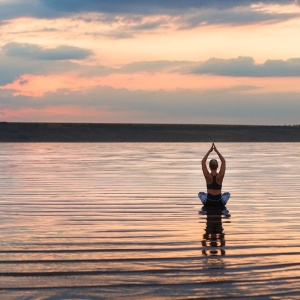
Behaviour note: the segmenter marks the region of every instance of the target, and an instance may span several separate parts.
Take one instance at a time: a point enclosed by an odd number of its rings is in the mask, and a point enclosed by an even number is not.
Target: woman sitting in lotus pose
[[[202,168],[203,174],[206,180],[207,188],[207,193],[201,192],[198,195],[204,206],[209,206],[213,205],[214,206],[225,207],[226,204],[230,197],[230,193],[226,192],[227,193],[222,193],[222,183],[225,175],[226,167],[226,163],[225,159],[217,149],[213,142],[211,147],[202,160]],[[206,164],[209,154],[214,151],[216,152],[221,162],[220,170],[217,173],[218,167],[218,161],[215,159],[210,160],[209,164],[210,172],[209,172]]]

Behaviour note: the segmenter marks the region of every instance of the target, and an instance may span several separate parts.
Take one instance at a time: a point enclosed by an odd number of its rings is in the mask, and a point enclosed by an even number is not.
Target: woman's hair
[[[209,163],[209,166],[211,170],[217,170],[218,166],[218,161],[215,159],[211,159]]]

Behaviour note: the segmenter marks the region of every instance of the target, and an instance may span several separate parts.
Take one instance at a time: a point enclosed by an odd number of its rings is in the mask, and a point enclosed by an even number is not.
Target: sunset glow
[[[273,1],[272,5],[267,1],[231,1],[226,6],[223,2],[195,1],[174,2],[172,6],[163,1],[141,2],[138,6],[136,1],[122,2],[115,0],[105,4],[101,1],[65,1],[63,5],[59,1],[35,0],[0,1],[1,50],[0,55],[1,70],[0,81],[0,113],[3,121],[21,120],[40,121],[46,110],[45,121],[77,121],[80,114],[82,122],[140,122],[142,114],[148,122],[170,123],[201,123],[210,117],[211,123],[223,123],[264,124],[299,124],[300,103],[296,100],[300,94],[299,82],[300,72],[300,42],[298,36],[300,25],[300,7],[296,1]],[[275,112],[284,111],[280,119],[269,117],[271,106]],[[245,104],[240,106],[238,111],[226,109],[241,101]],[[181,110],[175,111],[166,108],[179,106]],[[269,103],[267,112],[265,102]]]

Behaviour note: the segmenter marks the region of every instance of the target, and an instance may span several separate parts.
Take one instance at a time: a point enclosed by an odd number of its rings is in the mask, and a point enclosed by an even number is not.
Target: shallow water
[[[139,143],[113,144],[86,143],[80,144],[7,143],[0,146],[0,299],[198,299],[234,298],[239,299],[299,299],[300,289],[300,224],[299,217],[300,171],[300,144],[236,143],[221,143],[217,145],[227,160],[227,173],[222,187],[233,194],[227,206],[232,216],[228,219],[220,216],[200,216],[197,211],[202,207],[196,193],[206,188],[201,171],[200,162],[210,145],[206,143],[198,144],[143,144]]]

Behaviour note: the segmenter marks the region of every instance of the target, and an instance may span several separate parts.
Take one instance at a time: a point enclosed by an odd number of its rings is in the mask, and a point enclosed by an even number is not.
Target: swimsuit
[[[221,190],[222,186],[223,185],[218,184],[216,181],[216,176],[213,176],[213,182],[209,184],[207,184],[207,189],[220,190]]]

